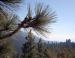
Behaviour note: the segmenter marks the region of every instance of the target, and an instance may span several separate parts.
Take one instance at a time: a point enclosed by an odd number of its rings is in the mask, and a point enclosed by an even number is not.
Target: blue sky
[[[75,0],[27,0],[22,4],[23,8],[22,6],[21,9],[23,11],[18,11],[20,12],[19,16],[20,14],[21,18],[24,18],[25,15],[23,15],[27,13],[25,12],[27,8],[25,7],[30,3],[32,6],[32,8],[35,6],[36,2],[40,2],[44,4],[45,5],[49,5],[55,12],[56,10],[57,17],[59,17],[55,20],[57,20],[57,23],[53,24],[51,28],[53,29],[51,30],[52,32],[53,33],[46,35],[49,36],[49,39],[46,40],[59,41],[65,41],[65,40],[70,38],[72,41],[75,41],[75,35],[74,37],[75,33],[75,25],[74,27],[75,23]],[[25,8],[25,9],[24,10],[24,8]]]

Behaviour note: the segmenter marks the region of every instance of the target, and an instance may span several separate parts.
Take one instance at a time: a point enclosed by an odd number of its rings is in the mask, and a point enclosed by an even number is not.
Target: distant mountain
[[[24,32],[20,31],[19,32],[12,36],[11,38],[11,42],[14,47],[15,48],[17,52],[21,52],[21,49],[22,45],[25,41],[26,34]]]
[[[19,31],[19,32],[12,36],[10,40],[12,44],[13,45],[17,52],[21,52],[22,45],[25,43],[26,39],[25,38],[27,35],[27,33],[22,31]],[[39,38],[35,36],[34,35],[35,40],[33,40],[37,43],[38,42],[40,38]]]

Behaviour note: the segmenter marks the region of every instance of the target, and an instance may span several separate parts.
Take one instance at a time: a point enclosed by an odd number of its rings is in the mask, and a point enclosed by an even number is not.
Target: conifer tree
[[[10,44],[9,38],[8,40],[6,40],[8,39],[1,41],[0,42],[0,58],[13,58],[13,57],[15,53],[14,47],[13,49],[11,42]]]
[[[23,45],[22,52],[22,58],[37,58],[36,52],[37,53],[36,47],[34,42],[34,38],[32,36],[31,29],[28,35],[25,39],[26,39],[26,41]]]
[[[38,55],[37,53],[38,57],[39,58],[43,58],[44,56],[44,52],[43,54],[44,49],[44,45],[43,44],[42,39],[40,39],[37,45]]]
[[[37,54],[38,58],[51,58],[51,56],[49,55],[47,47],[45,45],[47,44],[41,40],[43,39],[40,39],[37,45],[39,45],[37,47],[38,53]]]
[[[43,54],[44,52],[44,57],[42,58],[51,58],[50,54],[47,52],[51,52],[46,48],[45,47]]]

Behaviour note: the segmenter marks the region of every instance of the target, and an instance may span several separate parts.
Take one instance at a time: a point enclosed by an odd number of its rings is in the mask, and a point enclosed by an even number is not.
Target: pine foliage
[[[11,33],[9,33],[9,34],[7,33],[6,35],[2,36],[1,39],[4,39],[4,38],[9,37],[15,34],[17,32],[22,28],[26,29],[26,28],[30,28],[31,27],[33,29],[33,31],[37,32],[38,34],[40,34],[40,35],[44,35],[45,33],[50,33],[49,31],[51,30],[49,30],[50,29],[50,25],[56,21],[54,19],[56,18],[55,12],[50,9],[48,6],[46,6],[44,7],[44,6],[42,6],[41,4],[37,4],[37,6],[35,7],[34,13],[35,15],[33,16],[32,11],[31,11],[31,6],[28,7],[28,11],[27,11],[28,12],[27,15],[25,16],[24,20],[19,23],[18,26],[15,27],[15,25],[10,25],[10,21],[12,23],[12,22],[15,22],[15,20],[14,19],[18,20],[20,18],[17,15],[14,15],[16,13],[12,14],[13,13],[13,11],[9,12],[9,10],[11,10],[13,8],[11,7],[11,9],[9,9],[10,7],[7,7],[11,5],[6,6],[3,3],[7,3],[6,5],[8,4],[11,4],[12,3],[13,5],[16,5],[14,3],[18,3],[16,1],[19,1],[19,0],[2,0],[2,1],[0,1],[0,10],[2,10],[0,12],[1,15],[0,15],[1,16],[0,19],[3,19],[3,21],[0,22],[1,25],[2,25],[3,28],[3,25],[6,27],[6,29],[5,28],[2,29],[3,30],[3,33],[5,30],[8,29],[8,27],[11,27],[9,28],[10,30],[11,28],[14,29],[15,28],[15,30],[13,30],[12,32],[10,31]],[[49,11],[49,9],[51,10]],[[3,23],[3,25],[1,23]],[[47,24],[49,24],[49,26]],[[9,9],[9,10],[6,9]],[[12,16],[10,17],[10,16]],[[47,28],[47,27],[49,27]],[[7,12],[6,12],[7,11]],[[12,21],[13,20],[13,21]],[[13,27],[13,28],[12,28]],[[3,29],[4,29],[4,30]],[[8,35],[7,34],[8,34]]]
[[[46,48],[45,44],[42,39],[40,39],[37,45],[38,55],[37,53],[38,58],[50,58],[50,55],[49,57],[47,46]]]
[[[25,44],[23,44],[22,53],[23,51],[22,56],[22,58],[37,58],[36,53],[37,53],[36,48],[36,46],[34,42],[34,38],[32,38],[32,36],[31,31],[30,31],[28,36],[25,38],[26,40]]]
[[[48,52],[47,48],[46,48],[44,43],[43,43],[41,39],[40,39],[38,43],[36,43],[34,42],[35,38],[32,37],[31,31],[30,31],[28,36],[26,38],[27,42],[26,40],[25,44],[23,44],[22,52],[22,56],[20,57],[25,58],[49,58],[49,54],[46,52]]]
[[[7,57],[12,58],[13,58],[14,54],[15,54],[15,50],[13,49],[12,45],[9,40],[0,40],[0,58],[9,58]]]

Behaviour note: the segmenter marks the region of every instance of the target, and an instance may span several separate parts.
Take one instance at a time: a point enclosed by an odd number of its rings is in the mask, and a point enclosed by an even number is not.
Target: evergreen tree
[[[38,52],[37,56],[39,57],[37,58],[51,58],[50,53],[49,55],[48,50],[46,46],[45,47],[46,43],[41,40],[43,39],[40,39],[37,45],[38,45],[37,48]]]
[[[38,52],[37,56],[38,54],[38,58],[43,58],[44,56],[44,52],[43,54],[44,50],[44,46],[42,40],[43,39],[40,39],[37,45],[38,45],[37,48]]]
[[[15,54],[15,50],[13,49],[12,45],[9,40],[10,39],[6,40],[8,39],[1,41],[0,44],[0,58],[13,58],[14,54]]]
[[[24,45],[23,43],[22,54],[22,58],[37,58],[36,52],[37,53],[36,47],[34,42],[34,38],[32,38],[31,30],[26,38],[25,37],[26,41]]]
[[[44,52],[44,57],[42,58],[51,58],[50,54],[47,52],[50,52],[46,47],[44,51],[43,54]]]

